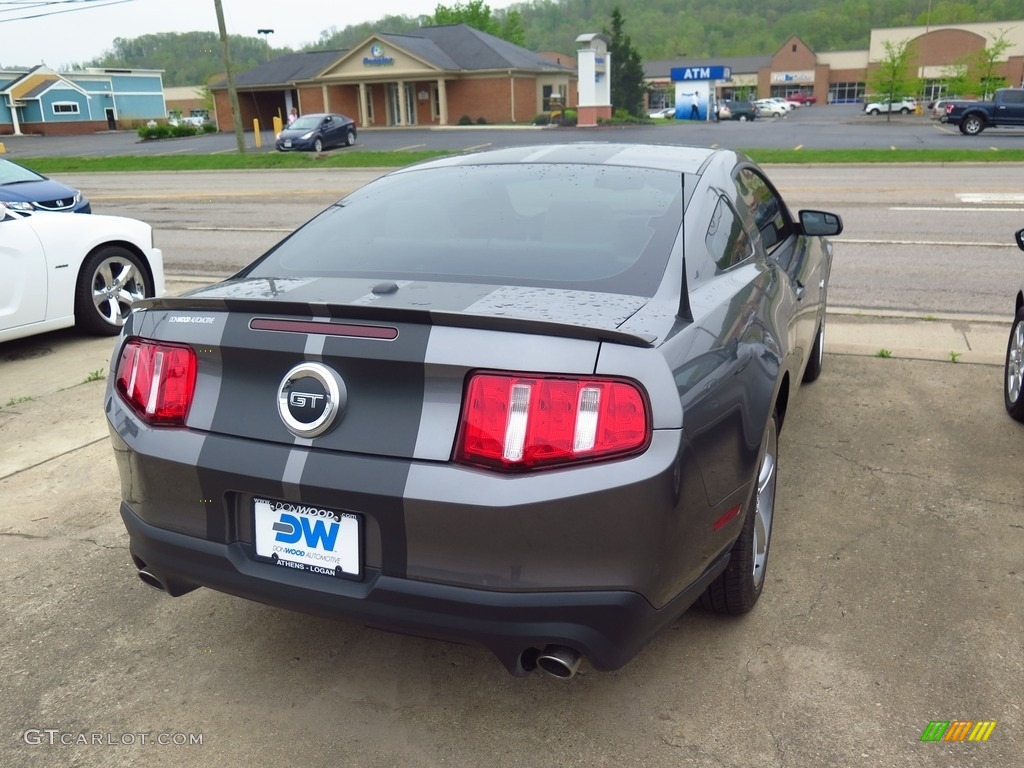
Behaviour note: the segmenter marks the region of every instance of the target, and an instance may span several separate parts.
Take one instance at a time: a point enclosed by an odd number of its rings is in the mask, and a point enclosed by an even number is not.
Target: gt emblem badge
[[[337,373],[322,364],[306,362],[295,366],[283,379],[278,390],[278,411],[286,427],[295,435],[306,438],[316,437],[327,431],[344,409],[347,398],[347,391],[343,381]]]

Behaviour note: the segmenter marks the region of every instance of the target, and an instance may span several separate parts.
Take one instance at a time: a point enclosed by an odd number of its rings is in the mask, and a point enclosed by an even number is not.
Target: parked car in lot
[[[672,106],[649,111],[648,115],[650,119],[670,119],[675,117],[676,108]]]
[[[1014,304],[1014,315],[1007,347],[1004,377],[1004,400],[1007,411],[1015,420],[1024,422],[1024,281],[1016,292]],[[1019,248],[1024,252],[1024,228],[1015,232],[1015,239]]]
[[[976,101],[970,102],[954,100],[946,108],[946,121],[958,127],[961,133],[972,136],[979,134],[988,127],[1024,127],[1024,88],[1006,88],[997,90],[991,101]]]
[[[753,102],[741,100],[721,100],[717,102],[718,110],[718,120],[732,120],[745,121],[757,119],[758,114],[758,110],[756,106]]]
[[[796,105],[777,98],[767,98],[754,101],[759,117],[782,117],[788,115],[792,110],[796,108]]]
[[[8,208],[26,211],[45,211],[87,213],[91,213],[91,206],[87,197],[78,190],[56,181],[9,160],[0,157],[0,203],[6,204]]]
[[[311,150],[319,153],[325,149],[338,146],[351,146],[356,142],[357,130],[354,119],[338,114],[314,113],[299,117],[279,133],[276,140],[276,149],[280,151],[303,150]]]
[[[799,92],[795,92],[787,95],[785,98],[788,102],[796,104],[800,106],[810,106],[816,103],[816,98],[812,93]]]
[[[76,325],[90,333],[108,335],[118,334],[135,302],[162,294],[164,289],[162,252],[153,246],[152,229],[148,224],[132,219],[102,215],[70,216],[46,212],[28,212],[0,202],[0,263],[3,267],[4,279],[0,284],[0,342]]]
[[[864,108],[864,112],[869,115],[875,116],[883,113],[899,113],[905,115],[915,111],[917,106],[916,100],[911,98],[904,98],[897,100],[882,99],[866,102]]]
[[[928,104],[928,111],[929,115],[932,120],[937,120],[941,122],[946,122],[947,120],[946,114],[947,106],[952,103],[952,99],[938,99]]]
[[[535,670],[570,678],[585,656],[596,669],[618,669],[693,602],[729,615],[750,611],[763,591],[774,520],[786,511],[776,498],[779,437],[804,381],[814,381],[822,371],[826,298],[838,215],[809,209],[793,215],[762,169],[737,151],[689,147],[583,143],[512,148],[448,157],[392,172],[332,205],[227,281],[178,297],[146,301],[130,316],[114,351],[105,408],[123,489],[120,510],[141,580],[175,597],[202,586],[294,610],[350,619],[403,633],[481,644],[516,675]]]

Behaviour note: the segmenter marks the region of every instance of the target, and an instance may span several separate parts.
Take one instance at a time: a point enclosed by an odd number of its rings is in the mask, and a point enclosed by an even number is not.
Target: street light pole
[[[265,28],[257,29],[257,34],[264,36],[265,44],[266,42],[265,49],[266,61],[270,62],[271,56],[271,51],[269,43],[269,35],[274,33],[274,29]]]
[[[245,153],[245,144],[239,104],[233,69],[231,63],[230,50],[221,0],[214,0],[224,63],[227,77],[228,89],[237,148],[240,153]]]

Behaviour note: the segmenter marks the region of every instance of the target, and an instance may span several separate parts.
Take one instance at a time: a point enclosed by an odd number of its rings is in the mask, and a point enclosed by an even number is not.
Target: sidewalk
[[[841,354],[998,365],[1004,364],[1011,319],[1008,313],[1006,320],[987,316],[924,314],[901,312],[830,308],[828,312],[825,350],[827,354]]]

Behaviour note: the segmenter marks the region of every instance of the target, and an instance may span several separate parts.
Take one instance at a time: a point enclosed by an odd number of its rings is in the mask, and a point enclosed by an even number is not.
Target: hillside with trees
[[[930,17],[927,0],[758,0],[756,6],[748,0],[532,0],[494,11],[476,0],[453,5],[489,13],[486,29],[535,50],[573,51],[575,38],[583,32],[610,29],[613,8],[620,7],[624,30],[643,60],[679,57],[748,56],[771,55],[795,33],[817,52],[866,49],[872,28],[931,24],[993,22],[1024,19],[1024,0],[932,0]],[[222,71],[218,38],[215,32],[151,34],[132,39],[117,38],[112,49],[85,65],[164,69],[166,86],[203,84]],[[367,24],[325,29],[304,50],[350,48],[376,32],[404,33],[435,21],[434,16],[389,16]],[[268,50],[262,38],[231,35],[232,60],[238,72],[264,62]],[[272,48],[271,56],[290,51],[286,48]],[[441,15],[442,24],[450,21],[450,16]],[[452,9],[439,3],[438,11]]]

